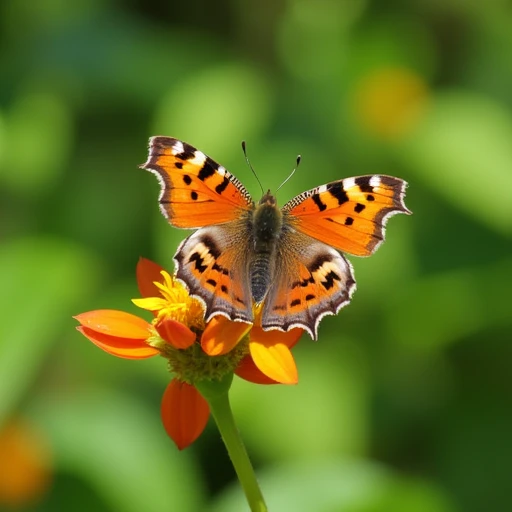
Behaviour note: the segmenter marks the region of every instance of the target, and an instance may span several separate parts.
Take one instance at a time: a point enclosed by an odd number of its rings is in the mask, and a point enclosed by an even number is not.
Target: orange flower
[[[13,418],[3,425],[0,431],[0,509],[15,510],[32,508],[50,488],[52,477],[52,456],[49,444],[43,433],[38,431],[36,427],[21,418]]]
[[[296,365],[290,350],[297,342],[304,330],[297,328],[287,333],[276,331],[263,331],[259,326],[241,322],[233,322],[222,316],[217,316],[205,325],[202,303],[190,296],[184,286],[159,266],[149,260],[141,258],[137,267],[137,281],[142,298],[133,300],[134,304],[153,313],[154,319],[150,322],[126,312],[111,310],[98,310],[80,314],[75,317],[81,325],[76,328],[98,347],[113,355],[124,358],[139,359],[160,355],[168,360],[170,370],[174,376],[164,393],[161,408],[161,415],[165,430],[180,449],[187,447],[203,432],[209,417],[209,405],[193,384],[205,380],[221,380],[225,375],[235,373],[242,378],[258,384],[295,384],[298,380]]]

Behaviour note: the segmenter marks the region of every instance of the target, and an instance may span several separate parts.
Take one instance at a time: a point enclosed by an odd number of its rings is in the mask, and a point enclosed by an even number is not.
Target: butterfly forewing
[[[291,221],[295,228],[344,252],[360,256],[370,256],[384,240],[386,220],[392,215],[399,213],[410,213],[403,201],[407,182],[397,178],[381,175],[349,178],[330,183],[305,192],[291,200],[282,208],[292,217]]]
[[[252,200],[248,192],[234,176],[207,156],[188,144],[173,138],[158,136],[150,139],[148,160],[141,167],[157,175],[161,186],[161,192],[159,200],[162,212],[172,225],[183,228],[195,228],[232,221],[239,218],[242,212],[251,208]]]

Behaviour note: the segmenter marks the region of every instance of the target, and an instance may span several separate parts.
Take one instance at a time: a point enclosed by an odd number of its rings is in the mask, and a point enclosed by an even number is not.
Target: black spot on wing
[[[204,261],[203,259],[198,252],[194,252],[188,259],[188,263],[195,263],[195,267],[200,273],[204,273],[207,269],[207,265],[204,265]]]
[[[306,301],[309,301],[314,299],[317,297],[313,294],[307,294],[305,298]]]
[[[330,271],[325,277],[323,281],[321,281],[322,286],[327,290],[331,289],[334,285],[335,281],[337,281],[341,280],[340,276],[337,275],[334,271]]]
[[[297,306],[301,304],[301,300],[299,299],[295,299],[291,301],[290,306],[293,307]]]
[[[182,169],[183,167],[183,162],[175,162],[175,167],[178,169]]]
[[[217,286],[217,282],[213,279],[208,279],[206,282],[212,286],[215,287]]]
[[[215,187],[215,191],[219,194],[222,194],[227,187],[230,182],[230,181],[225,175],[224,178],[222,182],[218,185]]]
[[[355,180],[355,184],[360,187],[361,192],[369,192],[369,193],[373,192],[373,188],[370,184],[370,182],[371,176],[363,176],[361,177],[357,177]]]
[[[221,290],[223,293],[227,293],[228,291],[228,290],[227,286],[223,285],[221,285]]]
[[[321,200],[319,194],[313,194],[311,197],[312,199],[315,203],[320,211],[324,211],[327,207]]]
[[[344,224],[348,226],[352,225],[354,221],[355,220],[351,217],[347,217],[345,220]]]
[[[221,253],[221,252],[219,248],[213,239],[213,238],[208,235],[203,235],[200,240],[206,247],[214,259],[218,259]]]
[[[369,194],[368,193],[367,197],[366,197],[368,201],[374,201],[375,199],[375,197],[373,195]]]
[[[341,182],[337,183],[335,183],[328,186],[327,189],[330,194],[338,201],[338,205],[341,205],[346,202],[350,200],[349,199],[345,191]]]
[[[183,178],[183,180],[186,185],[190,185],[192,182],[192,178],[188,175],[184,175]]]
[[[191,199],[195,201],[196,200],[198,199],[198,195],[196,191],[192,191],[191,194]]]
[[[201,181],[203,181],[208,178],[215,174],[215,173],[217,169],[217,165],[208,157],[206,157],[203,166],[199,172],[198,177]]]
[[[222,267],[216,263],[215,262],[212,266],[212,269],[224,275],[229,275],[229,270],[223,267]]]
[[[188,160],[193,159],[195,155],[195,148],[186,143],[183,142],[183,151],[180,153],[178,153],[174,156],[177,158],[185,161]]]
[[[359,203],[357,203],[354,208],[354,210],[356,213],[360,213],[367,207],[363,204]]]
[[[305,287],[315,282],[312,276],[309,277],[300,281],[296,281],[291,285],[292,289],[298,287]]]
[[[310,272],[311,273],[313,273],[317,270],[324,265],[324,263],[332,261],[333,257],[332,255],[328,254],[323,254],[318,256],[310,263],[308,267],[307,267]]]

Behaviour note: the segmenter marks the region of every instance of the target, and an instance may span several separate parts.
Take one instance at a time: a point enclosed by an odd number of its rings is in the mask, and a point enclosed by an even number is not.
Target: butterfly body
[[[276,246],[279,242],[282,226],[282,214],[277,207],[275,198],[269,191],[262,198],[256,207],[253,212],[251,226],[249,231],[252,235],[251,245],[253,246],[253,253],[249,266],[249,270],[252,296],[256,304],[260,304],[263,300],[270,286],[272,276],[274,268],[272,264],[275,258]]]
[[[150,141],[149,159],[142,167],[156,174],[161,184],[160,207],[172,226],[198,229],[181,243],[176,253],[177,277],[185,283],[191,294],[204,301],[206,321],[217,315],[223,315],[234,321],[253,322],[255,306],[261,307],[261,324],[264,330],[276,329],[286,331],[300,326],[316,339],[319,322],[326,315],[336,313],[349,302],[355,287],[352,267],[339,250],[366,257],[372,254],[384,239],[384,226],[388,217],[396,213],[409,213],[403,202],[406,183],[398,178],[378,175],[344,179],[304,192],[279,208],[273,195],[268,191],[257,204],[238,180],[220,165],[188,144],[170,137],[152,137]]]

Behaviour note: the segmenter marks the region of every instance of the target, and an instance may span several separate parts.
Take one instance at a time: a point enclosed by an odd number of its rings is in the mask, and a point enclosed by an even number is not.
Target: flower
[[[183,285],[156,263],[141,258],[137,266],[137,281],[142,298],[132,300],[135,305],[152,313],[155,318],[150,322],[126,312],[114,310],[96,310],[74,316],[80,324],[76,329],[104,351],[121,358],[142,359],[160,355],[168,360],[169,370],[175,375],[164,392],[161,407],[161,415],[164,427],[179,449],[189,446],[204,430],[210,414],[210,408],[206,399],[199,393],[196,384],[206,381],[220,381],[227,375],[234,373],[245,380],[260,384],[295,384],[298,379],[296,366],[290,349],[296,344],[303,332],[299,327],[286,333],[279,331],[264,331],[258,324],[260,314],[256,315],[255,325],[243,322],[233,322],[222,316],[216,316],[206,324],[202,303],[190,295]]]
[[[51,486],[53,463],[49,440],[45,436],[37,427],[26,419],[19,417],[15,417],[7,421],[0,429],[0,509],[4,510],[4,506],[10,510],[32,507],[47,493]]]

